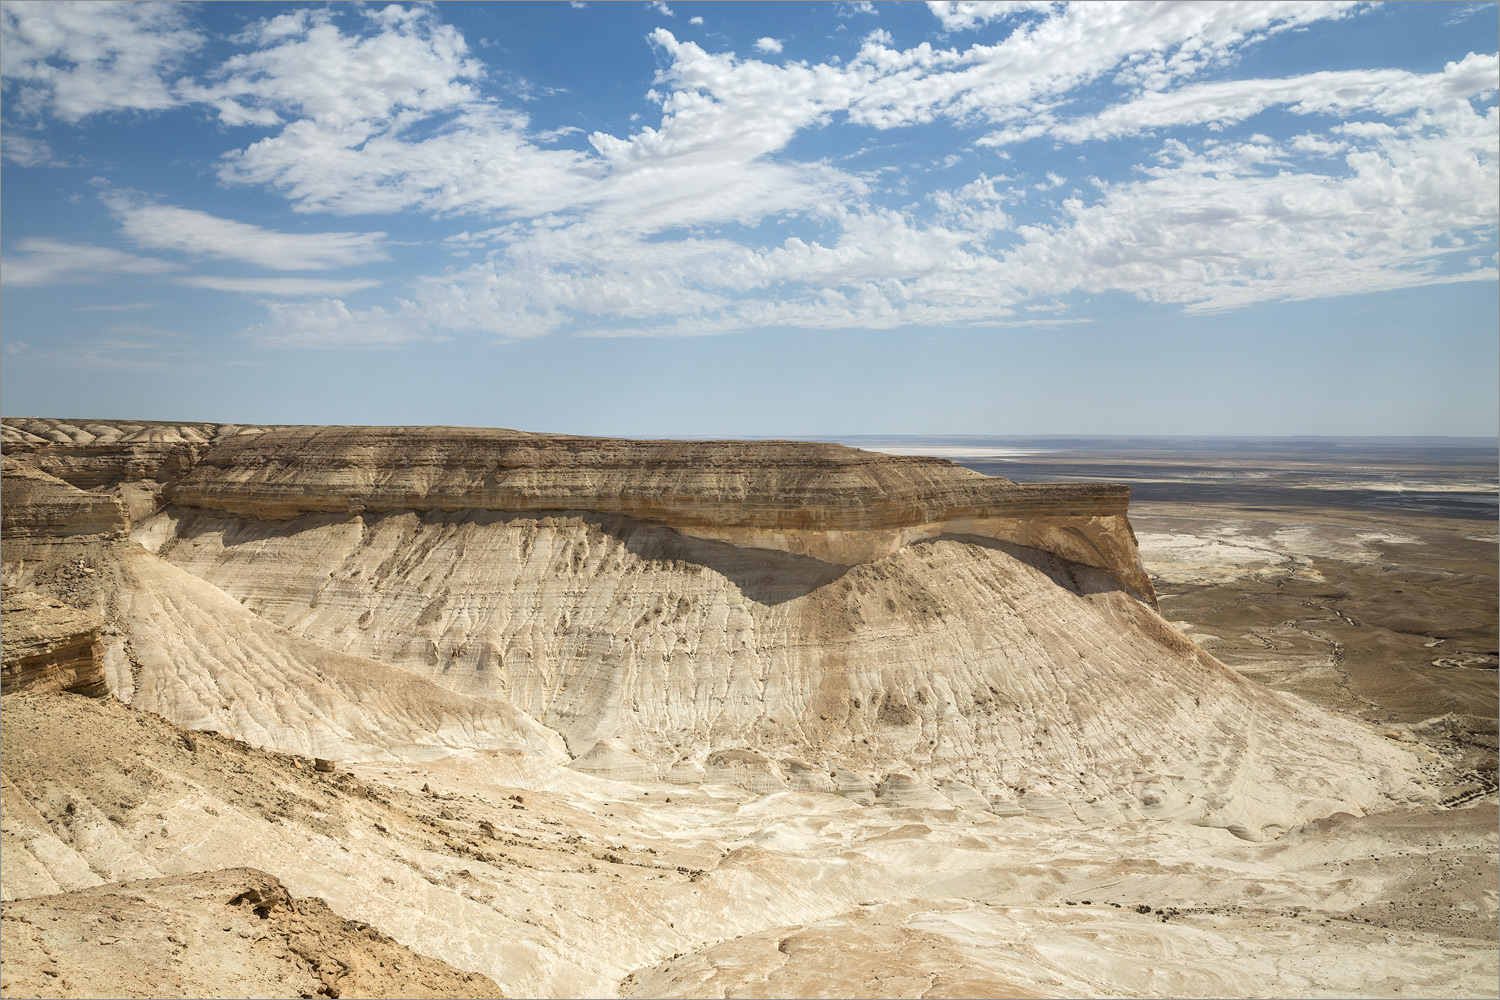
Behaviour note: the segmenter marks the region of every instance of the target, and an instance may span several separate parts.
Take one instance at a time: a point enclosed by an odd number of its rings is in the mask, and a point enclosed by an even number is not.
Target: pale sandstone
[[[318,898],[294,898],[275,877],[253,869],[241,868],[166,878],[138,880],[2,904],[3,957],[0,961],[0,997],[291,997],[498,998],[504,995],[490,979],[415,953],[362,923],[343,919]]]
[[[837,795],[611,782],[509,751],[462,751],[422,764],[359,764],[318,775],[309,760],[199,733],[190,747],[181,729],[110,700],[21,693],[5,698],[0,799],[0,893],[21,900],[104,883],[250,866],[274,875],[294,896],[321,897],[339,915],[367,923],[418,952],[494,979],[512,996],[966,995],[1365,996],[1483,996],[1495,983],[1495,806],[1334,818],[1291,831],[1274,843],[1248,844],[1217,830],[1170,822],[1083,824],[1001,816],[979,809],[865,808]]]
[[[1405,852],[1412,842],[1309,835],[1328,816],[1373,824],[1400,807],[1436,808],[1408,746],[1240,679],[1166,624],[1128,581],[1134,546],[1122,508],[1092,537],[1097,558],[1072,558],[1055,528],[1076,511],[1005,509],[1004,483],[984,513],[950,517],[969,477],[840,450],[827,469],[797,470],[797,447],[722,452],[761,469],[754,477],[710,473],[716,445],[663,473],[646,464],[597,473],[558,456],[649,455],[617,443],[481,432],[541,455],[487,487],[460,453],[450,479],[426,443],[408,461],[396,440],[367,461],[349,444],[380,439],[333,428],[335,448],[277,455],[267,443],[324,440],[309,429],[214,428],[206,443],[167,441],[192,467],[162,486],[159,509],[123,540],[6,543],[5,581],[62,595],[117,622],[104,656],[111,689],[140,709],[304,757],[291,758],[201,736],[192,750],[169,724],[111,703],[17,695],[6,698],[3,892],[25,897],[109,881],[251,864],[420,950],[533,995],[846,993],[1315,994],[1328,982],[1353,995],[1385,995],[1392,985],[1473,994],[1493,979],[1494,894],[1464,900],[1447,933],[1390,931],[1372,964],[1369,933],[1346,923],[1299,938],[1298,906],[1338,923],[1393,902],[1387,877],[1360,860]],[[123,493],[119,456],[161,442],[111,443],[107,431],[58,428],[72,477],[87,483],[87,434],[113,448],[96,488]],[[1484,817],[1432,842],[1432,872],[1494,835]],[[446,509],[464,489],[571,505],[538,510]],[[737,481],[700,516],[668,485]],[[881,476],[933,503],[885,521]],[[807,525],[787,527],[767,500],[785,486],[815,510]],[[1198,924],[1169,924],[1133,911],[1137,902],[1209,909]],[[47,467],[46,422],[30,422],[23,461]],[[368,508],[412,497],[431,488],[427,507]],[[312,755],[340,761],[333,774],[315,772]],[[82,551],[94,573],[72,574]]]
[[[1192,818],[1258,838],[1337,808],[1362,811],[1425,793],[1409,779],[1406,752],[1339,720],[1247,683],[1183,638],[1101,572],[1028,549],[960,536],[913,544],[878,562],[843,569],[803,557],[692,539],[660,527],[621,518],[440,513],[302,517],[270,527],[171,508],[141,528],[162,560],[234,597],[250,615],[362,660],[393,664],[470,697],[509,704],[563,736],[572,755],[586,758],[600,741],[616,741],[663,778],[734,782],[735,767],[710,766],[706,757],[725,748],[753,751],[773,762],[750,785],[785,782],[774,761],[793,756],[864,776],[854,795],[871,790],[890,772],[919,766],[935,781],[963,781],[990,798],[1036,813],[1089,819]],[[175,717],[173,686],[157,682],[144,705]]]
[[[129,530],[130,522],[126,508],[112,495],[84,491],[58,478],[7,455],[0,462],[0,495],[4,496],[0,509],[0,531],[7,541],[38,538],[47,539],[123,533]]]
[[[105,658],[112,688],[123,698],[180,722],[332,759],[420,759],[465,746],[524,749],[609,775],[723,782],[762,791],[787,787],[785,756],[859,776],[847,791],[864,801],[891,775],[920,770],[928,787],[971,788],[1003,810],[1083,821],[1189,819],[1257,840],[1337,809],[1361,812],[1429,795],[1412,777],[1410,753],[1354,726],[1246,682],[1174,631],[1108,570],[979,534],[973,518],[952,521],[967,532],[911,542],[882,557],[848,566],[793,552],[701,539],[654,518],[683,517],[691,527],[762,524],[821,533],[931,523],[955,511],[1033,509],[1040,523],[1071,515],[1064,501],[1111,505],[1137,567],[1120,487],[1019,487],[940,462],[781,442],[626,442],[464,429],[238,428],[217,431],[183,478],[167,486],[172,503],[133,532],[149,549],[103,546],[93,608],[122,625]],[[487,510],[500,504],[632,509],[643,516]],[[7,570],[23,586],[49,579],[46,554]],[[305,513],[354,499],[359,512]],[[1016,517],[1008,532],[1024,536],[1034,521]],[[26,458],[45,462],[46,446],[34,443]],[[765,759],[752,766],[726,751]]]
[[[1155,600],[1126,518],[1129,488],[1110,484],[1020,484],[974,473],[940,459],[890,456],[829,444],[777,441],[629,441],[470,428],[276,427],[97,422],[4,418],[4,451],[77,486],[115,488],[138,507],[142,502],[139,488],[125,496],[126,483],[167,484],[165,495],[175,504],[259,519],[285,519],[305,514],[413,511],[575,511],[622,515],[671,526],[684,534],[807,555],[847,565],[877,560],[913,542],[956,531],[1042,548],[1068,559],[1104,569],[1143,600]]]
[[[68,691],[101,696],[108,691],[103,665],[103,647],[101,633],[107,622],[101,617],[27,590],[5,586],[0,593],[0,649],[0,690],[7,693],[23,690]]]

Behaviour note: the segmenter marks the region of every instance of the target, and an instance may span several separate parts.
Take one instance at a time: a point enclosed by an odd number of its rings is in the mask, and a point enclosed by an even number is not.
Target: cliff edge
[[[802,555],[848,567],[877,561],[914,542],[950,535],[968,535],[1036,548],[1106,572],[1131,594],[1154,605],[1155,597],[1127,518],[1129,486],[1091,483],[1021,484],[972,472],[940,458],[881,455],[835,444],[782,441],[691,441],[606,439],[462,427],[273,427],[5,418],[0,428],[9,477],[44,475],[85,490],[115,490],[136,520],[151,512],[142,505],[143,490],[152,502],[265,520],[285,520],[309,514],[374,514],[399,511],[581,512],[624,516],[669,527],[688,536]]]

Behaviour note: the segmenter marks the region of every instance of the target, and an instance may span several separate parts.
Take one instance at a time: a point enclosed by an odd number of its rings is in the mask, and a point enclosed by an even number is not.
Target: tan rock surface
[[[790,554],[693,539],[657,526],[620,518],[443,513],[303,517],[283,522],[230,521],[171,507],[136,533],[187,580],[206,580],[261,620],[351,656],[392,664],[475,699],[508,703],[562,736],[584,770],[594,766],[593,747],[604,740],[650,763],[656,777],[708,766],[708,781],[747,780],[760,791],[785,782],[780,763],[758,770],[707,765],[717,751],[745,750],[860,774],[872,789],[890,772],[920,768],[930,782],[961,782],[1008,809],[1081,819],[1177,818],[1223,826],[1255,839],[1337,809],[1364,811],[1425,794],[1407,778],[1406,752],[1326,714],[1247,683],[1189,643],[1102,573],[1028,549],[962,536],[915,543],[879,561],[845,568]],[[191,724],[207,725],[172,702],[211,680],[171,679],[146,669],[147,707]],[[167,569],[149,571],[168,586]]]
[[[164,484],[176,504],[262,519],[281,519],[309,513],[415,511],[576,511],[627,515],[701,537],[809,555],[849,565],[882,557],[917,539],[957,531],[1043,548],[1067,559],[1106,570],[1136,595],[1152,600],[1151,583],[1140,565],[1126,515],[1129,488],[1104,484],[1019,484],[974,473],[939,459],[888,456],[830,444],[776,441],[680,442],[584,438],[479,428],[257,427],[4,418],[4,453],[85,489],[114,487],[128,504],[142,501],[128,483]]]
[[[258,870],[242,868],[167,878],[138,880],[2,904],[3,945],[0,961],[0,997],[420,997],[484,998],[504,996],[490,979],[417,954],[362,923],[344,920],[317,898],[294,898],[276,878]]]
[[[5,499],[0,506],[0,531],[7,540],[37,538],[46,539],[121,533],[129,530],[130,524],[126,508],[110,494],[89,493],[8,455],[0,461],[0,491]]]
[[[929,994],[1286,996],[1485,995],[1498,971],[1495,940],[1495,805],[1322,820],[1263,845],[1243,842],[1222,831],[1169,822],[1083,824],[996,815],[986,809],[862,807],[839,795],[611,782],[504,751],[464,751],[424,764],[358,764],[320,775],[306,758],[256,749],[220,736],[190,735],[160,719],[107,700],[21,694],[6,696],[0,739],[0,889],[12,899],[107,883],[248,865],[273,874],[296,896],[320,896],[340,915],[367,923],[422,954],[492,977],[511,996]]]
[[[71,421],[51,419],[6,417],[0,423],[0,446],[6,455],[25,458],[32,465],[83,490],[113,487],[124,481],[165,482],[182,476],[198,458],[215,436],[227,432],[223,425],[142,421]]]
[[[4,696],[0,894],[24,899],[117,881],[252,866],[415,949],[524,995],[1294,995],[1485,994],[1497,975],[1494,796],[1442,802],[1423,777],[1421,733],[1397,739],[1246,681],[1175,631],[1127,580],[1135,549],[1124,514],[1022,508],[1005,483],[847,451],[605,442],[493,432],[208,427],[198,442],[181,429],[5,421],[7,459],[66,475],[141,511],[130,537],[6,538],[2,578],[108,618],[104,670],[121,703],[23,693]],[[571,503],[546,509],[452,508],[467,494],[492,502]],[[798,527],[793,502],[770,503],[784,487],[815,511]],[[713,471],[717,453],[760,472]],[[942,520],[988,490],[987,508]],[[132,454],[156,455],[130,480]],[[187,460],[178,474],[152,449]],[[1068,537],[1096,556],[1069,558]],[[443,458],[444,436],[469,442]]]
[[[0,650],[0,690],[8,693],[25,689],[75,692],[100,696],[108,691],[103,665],[103,645],[100,634],[106,623],[101,616],[75,608],[33,592],[5,586],[0,592]]]

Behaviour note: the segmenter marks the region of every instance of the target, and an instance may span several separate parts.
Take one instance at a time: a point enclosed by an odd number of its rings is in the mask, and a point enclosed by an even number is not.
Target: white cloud
[[[1294,169],[1289,151],[1262,137],[1195,150],[1173,139],[1147,180],[1107,186],[1101,199],[1091,205],[1075,199],[1066,204],[1067,220],[1052,226],[1021,226],[1025,242],[1005,257],[1008,271],[1018,286],[1056,296],[1080,289],[1121,291],[1151,302],[1183,304],[1194,310],[1228,309],[1260,301],[1297,300],[1493,276],[1493,271],[1455,272],[1455,258],[1472,243],[1456,235],[1491,230],[1500,211],[1500,182],[1493,153],[1496,111],[1484,117],[1469,112],[1436,133],[1419,123],[1346,156],[1347,173],[1334,174]]]
[[[363,32],[343,32],[333,12],[298,11],[263,22],[254,33],[263,48],[230,59],[213,83],[185,85],[181,89],[217,106],[229,124],[259,115],[285,124],[278,132],[224,156],[218,175],[225,183],[267,185],[283,192],[299,211],[350,214],[414,209],[440,213],[482,210],[528,215],[576,204],[592,176],[582,153],[538,148],[561,132],[528,135],[526,116],[481,99],[475,84],[485,73],[454,28],[436,23],[431,10],[415,9],[384,20],[366,18]]]
[[[193,256],[238,261],[273,270],[321,270],[389,259],[383,245],[385,232],[286,233],[214,216],[204,212],[172,206],[133,202],[122,196],[109,196],[107,200],[119,217],[123,233],[139,246],[157,250],[177,250]]]
[[[1320,114],[1346,116],[1364,111],[1396,116],[1416,109],[1463,105],[1471,98],[1494,92],[1500,79],[1500,56],[1470,54],[1464,60],[1449,63],[1442,72],[1423,75],[1400,70],[1356,70],[1314,73],[1289,78],[1234,80],[1195,84],[1168,91],[1153,91],[1085,118],[1034,125],[1026,131],[997,132],[978,140],[982,145],[1002,145],[1047,135],[1070,142],[1098,141],[1165,128],[1204,125],[1219,129],[1280,105],[1293,114]]]
[[[353,279],[347,280],[280,277],[258,278],[240,278],[200,275],[177,277],[174,282],[185,286],[254,295],[289,297],[343,296],[378,286],[381,282],[371,279]]]
[[[669,17],[675,17],[673,10],[662,0],[649,0],[645,7]]]
[[[1167,18],[1149,16],[1128,5],[1080,5],[1016,33],[999,45],[957,50],[892,50],[886,36],[873,35],[850,64],[774,66],[711,53],[660,28],[651,37],[668,58],[660,124],[623,138],[596,132],[590,139],[597,155],[541,147],[544,135],[530,134],[526,117],[478,99],[470,86],[482,71],[467,58],[462,40],[420,11],[375,26],[375,35],[344,35],[328,14],[283,15],[261,27],[259,36],[270,48],[235,59],[211,100],[233,99],[241,110],[299,116],[280,131],[228,156],[219,174],[226,182],[269,185],[285,193],[301,211],[384,212],[413,208],[436,213],[483,212],[513,219],[580,211],[608,224],[646,230],[755,219],[840,203],[863,188],[862,182],[825,165],[769,161],[798,132],[844,112],[854,124],[886,129],[946,116],[1015,119],[1035,102],[1111,70],[1133,51],[1169,50],[1192,41],[1200,60],[1274,26],[1338,13],[1336,6],[1181,4]],[[377,51],[412,69],[396,82],[349,94],[340,79],[361,80],[362,54]]]
[[[0,153],[5,161],[24,167],[43,167],[62,166],[62,162],[54,153],[48,143],[44,140],[34,137],[7,131],[0,140]]]
[[[688,23],[692,26],[700,26],[704,24],[704,19],[700,16],[694,16],[689,19]]]
[[[1332,165],[1319,147],[1320,170],[1297,163],[1306,136],[1280,144],[1261,135],[1192,147],[1172,139],[1142,180],[1100,185],[1094,201],[1071,196],[1054,224],[1017,224],[1005,206],[1018,196],[1006,177],[984,177],[931,198],[938,216],[925,223],[910,214],[872,207],[831,209],[829,241],[794,238],[760,249],[728,239],[687,238],[659,241],[588,225],[498,230],[487,235],[506,249],[469,269],[422,280],[398,311],[339,312],[338,342],[368,323],[389,338],[465,330],[510,339],[567,330],[592,335],[693,335],[775,326],[814,328],[886,328],[927,324],[1012,324],[1076,291],[1116,292],[1196,311],[1495,277],[1494,262],[1465,263],[1479,244],[1471,234],[1492,230],[1500,208],[1500,186],[1493,149],[1499,111],[1463,109],[1370,133]],[[299,331],[261,332],[283,344],[310,336],[310,312],[298,312]],[[1066,183],[1060,175],[1048,174],[1048,188]]]
[[[930,12],[940,20],[945,30],[950,31],[972,30],[993,21],[1007,18],[1024,13],[1049,13],[1061,5],[1050,0],[928,0],[927,5]]]
[[[432,335],[429,331],[381,308],[352,312],[340,299],[325,299],[309,302],[269,303],[267,321],[247,328],[244,333],[257,347],[310,349],[351,347],[394,347]]]
[[[185,57],[204,45],[204,36],[186,26],[190,7],[181,4],[117,2],[67,2],[55,0],[45,3],[7,3],[0,7],[0,68],[7,90],[14,94],[14,107],[26,115],[49,113],[71,123],[96,113],[123,110],[160,110],[180,103],[167,81]]]
[[[0,259],[0,282],[15,286],[33,286],[92,283],[117,276],[166,274],[179,269],[180,265],[155,258],[137,256],[111,248],[70,243],[46,238],[17,239],[14,246],[21,254]]]
[[[486,71],[436,7],[298,10],[254,24],[244,38],[253,47],[169,95],[208,103],[226,126],[255,125],[267,131],[221,161],[222,182],[271,188],[302,212],[465,215],[444,247],[464,260],[372,308],[351,308],[344,300],[374,281],[180,275],[185,285],[281,299],[248,334],[260,346],[388,346],[462,331],[508,340],[561,332],[687,335],[772,326],[885,328],[918,324],[1012,324],[1078,290],[1114,291],[1193,309],[1222,309],[1257,301],[1339,294],[1493,274],[1493,261],[1467,266],[1496,220],[1495,110],[1475,111],[1470,99],[1494,90],[1496,57],[1475,54],[1434,74],[1362,69],[1273,80],[1193,79],[1270,35],[1356,10],[1353,4],[1276,3],[930,5],[948,32],[987,29],[983,43],[898,49],[889,33],[872,32],[849,61],[775,63],[708,50],[659,28],[650,35],[662,66],[651,90],[660,118],[625,134],[591,133],[587,151],[556,148],[573,125],[542,129],[481,91]],[[798,160],[793,141],[813,130],[850,129],[872,136],[932,121],[989,130],[988,143],[1162,134],[1159,156],[1127,181],[1088,179],[1088,166],[962,175],[961,161],[926,152],[916,162],[945,164],[952,188],[907,196],[902,174],[858,173],[844,159]],[[140,245],[287,271],[326,269],[385,259],[383,232],[283,233],[182,208],[114,198],[125,233]],[[20,244],[21,283],[81,279],[58,252]],[[1246,136],[1240,123],[1269,109],[1302,116],[1288,140]],[[87,247],[106,256],[98,273],[161,273],[170,263]],[[1206,128],[1218,139],[1183,141],[1175,131]],[[781,42],[764,37],[755,50],[781,52]]]
[[[356,145],[382,128],[400,128],[408,119],[462,106],[476,99],[475,82],[484,77],[483,65],[468,56],[467,44],[455,28],[437,22],[431,12],[418,8],[406,10],[393,6],[365,12],[364,19],[373,32],[347,34],[339,30],[333,10],[298,9],[260,22],[248,31],[249,40],[260,48],[231,57],[204,83],[184,79],[175,89],[186,98],[216,105],[225,124],[275,125],[286,115],[301,117],[334,135],[346,145]]]

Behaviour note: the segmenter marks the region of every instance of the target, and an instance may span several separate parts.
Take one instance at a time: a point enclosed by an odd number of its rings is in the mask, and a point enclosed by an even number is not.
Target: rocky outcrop
[[[309,514],[361,515],[405,511],[583,512],[618,515],[659,524],[694,537],[799,554],[846,566],[873,562],[915,542],[952,534],[973,535],[1042,549],[1074,562],[1104,570],[1135,596],[1154,603],[1152,586],[1140,563],[1127,515],[1129,487],[1110,483],[1020,484],[966,470],[942,459],[878,454],[832,444],[779,441],[631,441],[455,427],[252,427],[233,425],[79,422],[6,418],[4,452],[77,486],[121,488],[132,481],[166,485],[159,501],[241,517],[282,520]]]
[[[3,652],[0,656],[0,691],[7,693],[21,690],[44,691],[68,691],[100,697],[108,692],[103,665],[103,645],[100,632],[107,623],[98,615],[69,606],[30,591],[7,587],[0,593],[0,620],[3,624]]]
[[[416,953],[364,923],[343,919],[318,897],[296,898],[276,877],[249,867],[173,877],[135,880],[3,904],[4,997],[150,996],[157,997],[258,996],[497,998],[505,996],[491,979]]]
[[[176,479],[193,466],[214,437],[225,433],[224,425],[141,421],[71,421],[42,418],[5,418],[0,423],[0,447],[7,456],[25,456],[29,464],[84,490],[113,487],[124,481],[152,481],[162,483]]]
[[[860,803],[965,803],[996,812],[1097,822],[1176,818],[1263,839],[1335,808],[1357,811],[1425,793],[1407,775],[1408,756],[1357,728],[1249,684],[1173,630],[1149,605],[1120,486],[1025,486],[977,475],[938,460],[887,457],[834,446],[780,442],[629,442],[465,429],[219,428],[190,470],[165,486],[166,505],[99,563],[108,577],[86,605],[118,622],[123,635],[105,657],[111,687],[124,700],[187,725],[338,761],[429,759],[465,747],[570,761],[579,777],[734,785],[755,791],[832,790]],[[59,594],[55,554],[4,566],[11,582]]]
[[[40,469],[7,456],[0,463],[0,494],[4,495],[0,508],[0,530],[7,539],[59,538],[122,533],[129,530],[130,522],[125,508],[117,498],[109,494],[84,491]]]
[[[170,491],[173,504],[249,517],[283,519],[314,513],[375,514],[396,511],[574,511],[618,515],[669,526],[680,533],[745,546],[792,552],[847,566],[875,561],[915,541],[960,532],[1042,547],[1072,560],[1107,570],[1140,597],[1151,598],[1151,584],[1140,566],[1127,520],[1129,487],[1105,484],[1020,484],[971,472],[940,459],[888,456],[830,444],[778,441],[628,441],[465,428],[397,428],[297,427],[238,432],[222,437]]]

